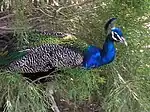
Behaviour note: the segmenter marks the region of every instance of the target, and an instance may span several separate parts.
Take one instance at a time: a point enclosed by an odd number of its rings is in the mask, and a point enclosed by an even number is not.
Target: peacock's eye
[[[120,36],[116,33],[114,33],[114,38],[116,38],[116,41],[120,41]]]
[[[112,39],[115,41],[119,42],[123,39],[120,38],[122,37],[117,34],[119,33],[113,32],[112,32]]]

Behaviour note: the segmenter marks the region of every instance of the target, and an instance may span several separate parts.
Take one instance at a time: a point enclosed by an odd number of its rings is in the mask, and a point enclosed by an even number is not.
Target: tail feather
[[[19,59],[27,54],[27,51],[23,51],[19,52],[16,51],[16,52],[9,53],[5,56],[0,56],[0,66],[6,66],[10,64],[12,62]]]

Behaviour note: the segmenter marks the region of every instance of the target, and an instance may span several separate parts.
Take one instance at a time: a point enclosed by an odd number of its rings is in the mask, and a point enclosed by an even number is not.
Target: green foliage
[[[100,86],[104,84],[105,83],[105,79],[104,77],[100,77],[100,74],[98,70],[89,71],[82,69],[77,68],[75,69],[65,69],[63,72],[64,75],[60,76],[57,81],[58,85],[57,87],[58,91],[65,99],[69,99],[75,101],[77,104],[87,99],[90,99],[92,95],[96,94],[99,95],[99,100],[101,97],[101,93]]]
[[[35,46],[40,45],[43,43],[61,43],[59,44],[65,43],[74,45],[84,49],[88,44],[93,44],[101,47],[106,36],[103,27],[107,19],[114,17],[118,18],[116,25],[122,28],[126,39],[128,43],[128,47],[126,47],[117,43],[116,45],[117,51],[117,57],[113,63],[94,70],[85,70],[77,68],[73,69],[66,69],[62,72],[61,72],[59,77],[56,81],[55,89],[61,94],[63,98],[74,101],[77,105],[81,102],[87,99],[97,98],[97,102],[102,102],[103,108],[106,112],[150,112],[150,69],[150,55],[148,45],[150,45],[150,31],[146,28],[145,23],[149,23],[150,11],[150,0],[123,0],[125,1],[117,0],[96,0],[90,3],[78,6],[78,5],[68,7],[64,5],[58,6],[59,7],[48,8],[43,4],[42,8],[38,11],[36,10],[33,15],[40,19],[40,21],[44,21],[51,29],[58,31],[72,32],[76,34],[79,39],[68,41],[61,39],[51,38],[48,36],[43,36],[35,34],[30,35],[26,33],[26,30],[23,30],[23,35],[18,38],[22,44],[21,43],[21,47],[28,46]],[[22,82],[22,78],[19,76],[18,80],[14,83],[11,83],[15,80],[13,76],[2,73],[0,78],[1,82],[1,96],[7,96],[9,101],[14,109],[24,109],[30,111],[36,111],[41,107],[45,112],[45,98],[40,95],[41,91],[37,86],[30,84]],[[15,10],[21,12],[16,16],[17,20],[23,22],[18,24],[22,26],[29,26],[25,24],[27,18],[23,12],[27,12],[26,8],[23,9],[17,8],[21,6],[18,4]],[[21,98],[21,102],[19,101],[17,97]],[[32,10],[28,9],[31,15]],[[8,97],[7,93],[11,93],[9,97]],[[23,107],[24,104],[29,108]],[[31,93],[35,95],[33,97]],[[6,78],[9,76],[11,78]],[[20,93],[24,93],[23,95]],[[1,97],[2,99],[5,97]]]
[[[7,72],[1,72],[0,75],[0,95],[1,103],[0,101],[1,106],[3,105],[4,112],[30,112],[28,111],[37,112],[47,112],[47,109],[50,108],[51,105],[49,100],[48,99],[45,95],[46,94],[40,86],[33,84],[30,83],[24,80],[20,74],[14,73],[14,74]]]
[[[128,42],[128,46],[127,48],[123,47],[125,46],[117,45],[117,58],[113,65],[108,68],[105,69],[108,70],[107,78],[107,84],[105,85],[105,89],[103,95],[105,96],[104,105],[106,112],[117,112],[115,111],[122,112],[149,112],[150,110],[149,106],[147,105],[150,105],[150,97],[145,94],[149,94],[148,90],[150,89],[148,86],[150,84],[148,78],[149,80],[149,72],[150,74],[149,67],[150,63],[146,60],[149,60],[150,54],[148,53],[149,49],[147,49],[144,47],[150,44],[149,37],[149,30],[144,28],[144,22],[147,21],[150,12],[147,12],[146,1],[144,1],[144,6],[142,5],[143,1],[139,2],[139,4],[130,4],[130,2],[128,2],[124,1],[120,3],[119,1],[114,1],[111,3],[107,4],[106,8],[105,6],[105,11],[107,11],[108,15],[115,16],[119,18],[117,22],[118,25],[122,27],[124,31],[124,35]],[[100,5],[99,7],[97,11],[101,13],[98,14],[100,14],[104,13],[101,9]],[[142,8],[146,9],[139,12],[139,10]],[[147,3],[149,3],[148,0]],[[140,3],[140,8],[139,6]]]

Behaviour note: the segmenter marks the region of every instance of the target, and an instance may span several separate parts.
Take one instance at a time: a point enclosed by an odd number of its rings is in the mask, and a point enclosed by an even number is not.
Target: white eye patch
[[[115,41],[119,41],[114,37],[114,32],[112,32],[112,37]]]
[[[122,39],[116,32],[112,32],[112,38],[116,41],[122,41]],[[116,34],[117,38],[115,36]]]

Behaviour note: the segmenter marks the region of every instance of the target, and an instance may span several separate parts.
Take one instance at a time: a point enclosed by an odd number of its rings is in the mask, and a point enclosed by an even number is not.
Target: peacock
[[[115,47],[114,42],[118,42],[123,43],[127,46],[127,43],[124,37],[121,29],[117,27],[115,27],[113,22],[117,19],[115,18],[110,18],[106,23],[104,28],[106,33],[106,38],[102,48],[96,47],[98,46],[88,45],[85,51],[84,52],[77,48],[69,45],[63,44],[45,44],[29,49],[21,51],[18,52],[19,55],[12,60],[8,65],[7,70],[14,72],[17,72],[25,74],[40,73],[44,73],[55,69],[56,68],[60,68],[58,69],[65,68],[70,68],[79,67],[89,70],[87,69],[92,69],[97,68],[110,63],[115,59],[116,51]],[[17,53],[16,51],[15,54]]]

